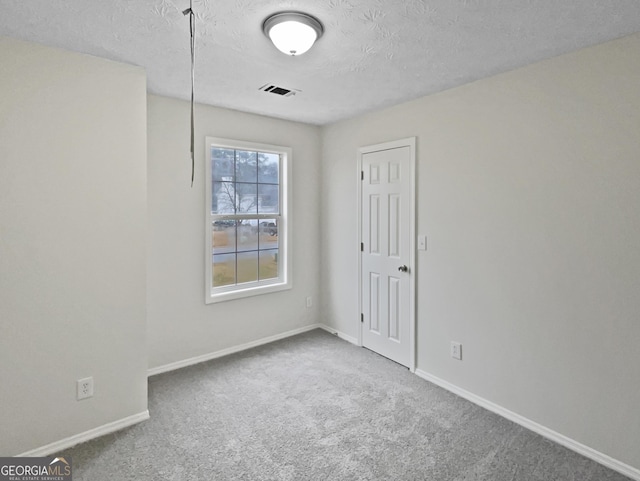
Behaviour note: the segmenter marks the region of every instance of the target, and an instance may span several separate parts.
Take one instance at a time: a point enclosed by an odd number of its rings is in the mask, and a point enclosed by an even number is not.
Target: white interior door
[[[414,369],[414,296],[413,265],[414,201],[413,176],[415,152],[415,139],[401,141],[360,149],[361,161],[361,266],[360,292],[362,319],[362,345],[409,368]]]

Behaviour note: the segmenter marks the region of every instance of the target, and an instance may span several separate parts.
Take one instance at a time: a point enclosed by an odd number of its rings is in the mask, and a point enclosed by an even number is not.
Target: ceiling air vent
[[[259,88],[259,90],[277,95],[287,97],[293,96],[302,91],[294,89],[289,89],[282,87],[277,86],[273,84],[266,84]]]

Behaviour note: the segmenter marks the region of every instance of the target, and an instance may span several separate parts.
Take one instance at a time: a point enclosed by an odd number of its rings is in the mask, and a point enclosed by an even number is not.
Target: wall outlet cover
[[[92,397],[94,393],[93,384],[93,377],[90,377],[77,380],[77,400],[81,400]]]
[[[458,342],[452,341],[451,344],[451,357],[458,360],[462,360],[462,344]]]

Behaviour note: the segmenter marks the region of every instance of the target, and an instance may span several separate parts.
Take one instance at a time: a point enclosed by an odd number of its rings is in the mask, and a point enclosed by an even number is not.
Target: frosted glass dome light
[[[311,48],[317,39],[321,37],[324,30],[322,24],[316,19],[306,14],[297,12],[281,12],[268,17],[263,24],[263,31],[271,40],[278,50],[288,55],[294,56],[303,54]]]

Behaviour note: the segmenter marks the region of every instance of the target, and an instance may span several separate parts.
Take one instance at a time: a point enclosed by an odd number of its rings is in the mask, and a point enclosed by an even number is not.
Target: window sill
[[[291,289],[292,287],[290,282],[278,282],[280,283],[268,284],[259,286],[243,288],[237,288],[232,290],[219,292],[219,291],[211,290],[206,297],[205,304],[211,304],[260,295],[287,290]]]

